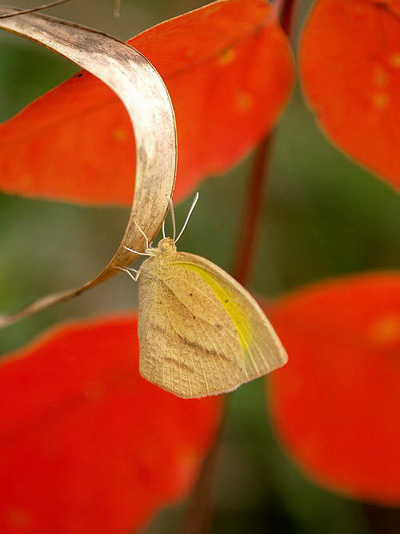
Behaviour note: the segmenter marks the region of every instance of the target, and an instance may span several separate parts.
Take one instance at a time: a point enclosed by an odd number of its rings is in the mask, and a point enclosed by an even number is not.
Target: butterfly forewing
[[[221,269],[203,258],[187,253],[175,252],[156,256],[146,261],[142,266],[139,281],[139,316],[140,372],[147,379],[165,389],[183,397],[198,397],[231,391],[243,383],[262,375],[284,364],[287,358],[278,338],[256,302],[236,281]]]

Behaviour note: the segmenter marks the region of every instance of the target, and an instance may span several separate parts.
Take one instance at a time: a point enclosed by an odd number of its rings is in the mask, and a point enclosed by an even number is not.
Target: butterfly
[[[149,256],[135,273],[134,279],[138,281],[139,302],[138,317],[138,331],[140,351],[139,371],[144,378],[179,397],[194,398],[229,392],[244,383],[266,374],[287,363],[287,355],[276,333],[255,299],[231,276],[207,259],[190,253],[177,251],[176,244],[183,232],[198,198],[197,194],[180,234],[175,239],[175,221],[172,204],[171,209],[174,232],[174,238],[165,237],[165,230],[163,225],[163,237],[155,248],[148,245],[144,255]]]

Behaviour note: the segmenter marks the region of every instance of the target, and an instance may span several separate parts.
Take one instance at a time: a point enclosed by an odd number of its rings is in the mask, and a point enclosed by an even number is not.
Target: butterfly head
[[[176,252],[177,250],[174,240],[170,238],[162,238],[158,243],[157,250],[161,253]]]

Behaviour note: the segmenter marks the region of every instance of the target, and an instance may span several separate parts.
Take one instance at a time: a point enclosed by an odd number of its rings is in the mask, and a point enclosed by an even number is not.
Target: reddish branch
[[[263,194],[268,175],[267,169],[269,161],[269,156],[272,140],[272,133],[263,139],[258,148],[255,156],[253,168],[249,180],[248,191],[234,265],[233,274],[238,281],[246,285],[250,272],[256,244],[258,239],[263,205]],[[212,516],[212,493],[222,430],[226,416],[226,403],[225,405],[225,414],[217,436],[209,452],[192,493],[185,519],[183,534],[205,534],[210,531]],[[273,7],[280,19],[283,30],[288,35],[290,31],[292,17],[296,0],[275,0]]]
[[[227,419],[228,403],[224,403],[223,413],[216,437],[204,461],[195,486],[190,497],[187,511],[182,531],[182,534],[207,534],[210,530],[212,519],[212,506],[214,481],[222,435],[225,427],[225,423]]]
[[[293,15],[295,4],[295,0],[274,0],[273,7],[280,19],[281,25],[282,28],[287,35],[290,35],[291,25],[293,21]]]
[[[248,281],[252,264],[254,257],[255,247],[258,239],[262,212],[263,204],[263,195],[266,176],[265,167],[266,169],[273,134],[269,134],[260,144],[256,152],[252,171],[249,180],[247,197],[237,246],[236,257],[234,263],[233,275],[242,285],[246,286]]]
[[[248,191],[243,214],[240,235],[238,240],[236,253],[234,262],[233,275],[242,285],[247,286],[255,254],[256,245],[258,241],[263,205],[263,196],[267,180],[269,157],[272,142],[273,138],[273,134],[269,133],[261,142],[256,152],[252,171],[249,180]],[[280,19],[282,27],[286,34],[289,34],[295,4],[295,0],[276,0],[272,6],[275,13]]]

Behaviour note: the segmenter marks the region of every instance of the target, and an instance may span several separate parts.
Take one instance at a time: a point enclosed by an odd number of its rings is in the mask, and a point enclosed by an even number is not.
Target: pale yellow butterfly
[[[155,249],[149,246],[146,237],[147,249],[143,255],[150,256],[141,266],[133,278],[139,282],[139,299],[138,328],[140,351],[140,373],[147,380],[176,395],[185,398],[193,398],[232,391],[242,384],[282,366],[287,362],[287,355],[276,333],[255,299],[233,278],[213,263],[197,255],[177,251],[176,244],[182,234],[197,200],[197,194],[180,234],[175,239],[175,221],[172,205],[171,212],[174,230],[174,238],[165,237],[164,225],[162,238]]]

